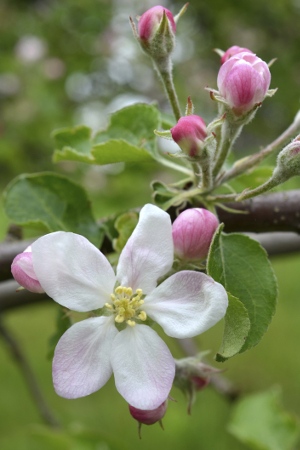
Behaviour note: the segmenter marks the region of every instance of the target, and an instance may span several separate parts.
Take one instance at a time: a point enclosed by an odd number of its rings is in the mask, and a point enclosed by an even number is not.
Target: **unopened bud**
[[[211,376],[221,371],[201,362],[202,355],[201,354],[195,357],[189,357],[178,360],[175,360],[176,368],[176,372],[174,381],[174,385],[180,389],[187,397],[188,401],[188,413],[190,414],[192,405],[195,399],[196,392],[205,388],[209,384]]]
[[[208,210],[200,208],[192,208],[184,211],[176,218],[172,226],[172,231],[175,255],[184,260],[200,260],[206,258],[214,234],[219,225],[219,222],[216,216]]]
[[[138,24],[138,28],[137,32],[135,26],[132,21],[133,31],[145,52],[149,54],[156,62],[163,60],[169,57],[175,46],[175,41],[176,25],[173,14],[167,9],[162,6],[155,6],[146,11],[139,19]]]
[[[232,46],[223,53],[221,57],[221,65],[225,63],[228,59],[237,54],[240,53],[244,52],[253,53],[252,51],[246,48],[241,47],[237,46]]]
[[[282,182],[290,178],[295,176],[300,175],[300,134],[278,154],[277,160],[277,164],[274,171],[273,176],[279,179],[281,176]]]
[[[164,416],[166,412],[167,408],[167,400],[160,405],[160,406],[153,410],[141,410],[129,405],[129,410],[132,417],[140,423],[148,425],[151,425],[155,423],[160,421]]]
[[[17,255],[14,259],[11,266],[11,271],[14,278],[20,285],[29,291],[36,293],[43,293],[45,292],[38,280],[34,271],[32,260],[31,245],[22,253]]]
[[[204,141],[207,136],[207,132],[205,123],[203,119],[199,116],[195,115],[188,115],[180,118],[175,126],[170,130],[173,139],[179,146],[184,153],[190,157],[194,158],[200,155],[202,150]]]
[[[268,65],[254,54],[249,52],[239,52],[229,58],[220,68],[217,81],[219,92],[229,107],[238,116],[244,115],[252,110],[264,100],[268,92],[271,79],[270,71]]]
[[[162,420],[166,412],[167,408],[167,400],[165,400],[159,407],[153,410],[141,410],[129,405],[129,410],[131,415],[134,419],[138,421],[139,425],[138,430],[139,436],[141,439],[141,428],[142,424],[149,425],[151,425],[157,422],[159,422],[160,425],[163,430]]]

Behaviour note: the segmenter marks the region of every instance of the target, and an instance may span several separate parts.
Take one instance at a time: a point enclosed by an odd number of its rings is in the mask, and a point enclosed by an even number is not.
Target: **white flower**
[[[32,244],[32,257],[35,274],[46,293],[60,304],[72,310],[84,312],[105,308],[106,315],[98,317],[93,317],[74,324],[61,338],[56,347],[53,364],[53,380],[56,393],[67,398],[76,398],[88,395],[100,389],[114,372],[116,388],[129,404],[138,409],[152,410],[162,404],[168,396],[174,379],[175,363],[167,346],[154,330],[143,322],[149,317],[160,325],[168,336],[179,338],[188,338],[203,332],[220,320],[225,314],[228,302],[225,288],[201,272],[185,271],[174,274],[157,286],[157,280],[171,269],[173,261],[172,229],[169,215],[150,203],[141,210],[138,224],[120,255],[116,276],[105,256],[84,237],[68,232],[57,232],[46,235]]]

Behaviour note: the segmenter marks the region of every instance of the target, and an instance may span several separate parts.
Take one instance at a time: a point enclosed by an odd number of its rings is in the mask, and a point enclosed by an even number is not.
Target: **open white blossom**
[[[225,314],[228,303],[226,291],[221,285],[203,273],[191,271],[182,271],[171,276],[157,286],[158,279],[168,273],[173,264],[173,247],[171,221],[169,215],[155,206],[148,204],[142,208],[138,224],[123,250],[115,273],[105,256],[84,237],[68,232],[56,232],[43,236],[32,244],[32,258],[34,271],[44,291],[58,303],[75,311],[86,312],[104,308],[104,315],[86,319],[73,325],[61,338],[57,345],[53,362],[53,379],[56,392],[65,398],[76,398],[86,396],[100,389],[114,372],[116,388],[129,404],[138,409],[153,410],[164,402],[171,389],[175,372],[174,360],[166,344],[150,326],[145,324],[148,317],[160,325],[169,337],[186,338],[202,333],[220,320]]]

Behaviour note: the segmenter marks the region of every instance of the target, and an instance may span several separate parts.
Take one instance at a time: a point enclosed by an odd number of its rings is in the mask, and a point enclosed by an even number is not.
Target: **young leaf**
[[[270,323],[275,311],[277,298],[277,285],[275,276],[265,251],[258,242],[251,239],[247,236],[238,233],[226,234],[221,232],[223,226],[220,226],[214,237],[210,250],[207,267],[208,273],[214,279],[222,284],[230,294],[238,298],[243,304],[247,311],[250,322],[250,330],[245,343],[239,352],[242,352],[254,346],[259,342],[266,331]]]
[[[65,231],[71,231],[83,235],[96,245],[99,246],[101,242],[102,232],[96,223],[93,217],[90,204],[85,191],[78,185],[72,182],[68,178],[51,172],[28,175],[24,174],[16,178],[8,185],[4,194],[4,208],[9,219],[20,225],[44,225],[51,232],[60,230]]]
[[[160,116],[158,110],[154,105],[142,104],[135,104],[124,108],[112,114],[110,123],[106,130],[98,132],[94,138],[91,137],[91,130],[83,126],[73,128],[57,130],[53,133],[56,145],[56,149],[54,153],[54,161],[71,160],[100,165],[119,162],[145,162],[150,161],[155,157],[156,139],[153,130],[159,127],[160,121]]]
[[[225,321],[225,325],[223,339],[221,347],[216,357],[216,361],[222,362],[240,352],[244,344],[250,329],[250,322],[246,308],[240,300],[228,293],[229,305],[226,312]]]
[[[293,450],[299,438],[299,425],[295,417],[288,413],[281,405],[280,390],[273,389],[268,391],[248,396],[244,398],[235,406],[231,420],[228,429],[236,438],[254,450]]]
[[[113,240],[113,247],[116,252],[121,253],[122,250],[133,231],[136,226],[138,222],[138,214],[134,212],[128,212],[121,215],[116,219],[115,223],[115,227],[119,234],[119,236]]]

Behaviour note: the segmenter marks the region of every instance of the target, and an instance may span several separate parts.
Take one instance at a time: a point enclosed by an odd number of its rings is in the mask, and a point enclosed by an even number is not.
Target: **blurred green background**
[[[67,175],[85,186],[93,203],[95,215],[99,217],[140,205],[150,200],[149,182],[156,176],[171,181],[175,174],[163,171],[155,164],[97,168],[71,163],[64,163],[54,166],[51,161],[53,142],[49,134],[55,128],[83,123],[97,129],[105,126],[109,112],[136,101],[157,101],[164,112],[170,111],[150,63],[133,38],[128,19],[155,5],[154,1],[106,0],[3,0],[0,4],[0,103],[0,187],[2,191],[12,178],[20,173],[53,170]],[[47,360],[48,341],[55,328],[56,306],[51,303],[12,310],[2,318],[19,340],[39,380],[48,402],[64,425],[67,434],[52,434],[44,428],[20,374],[1,342],[0,349],[0,448],[4,450],[66,449],[70,450],[142,449],[164,448],[168,450],[244,450],[248,448],[228,433],[227,427],[232,411],[232,405],[209,387],[199,394],[191,416],[186,415],[186,401],[177,389],[172,394],[178,402],[170,402],[163,431],[157,426],[142,428],[142,441],[138,439],[136,423],[129,416],[126,403],[116,392],[112,381],[98,393],[84,399],[69,401],[57,397],[53,390],[51,378],[51,361]],[[177,49],[174,55],[175,77],[182,109],[188,95],[192,96],[197,113],[210,121],[216,113],[216,106],[210,99],[205,86],[215,87],[220,58],[212,52],[213,48],[226,49],[233,44],[249,47],[266,61],[278,57],[272,68],[272,88],[279,87],[275,97],[265,101],[256,118],[247,128],[237,143],[237,155],[248,153],[268,143],[287,127],[299,108],[300,90],[300,0],[283,0],[221,1],[199,2],[195,0],[190,4],[187,12],[178,25]],[[213,356],[220,345],[222,324],[199,338],[200,349],[211,349],[210,362],[227,371],[223,375],[233,381],[244,394],[267,389],[271,386],[281,385],[283,407],[292,414],[300,416],[300,403],[298,343],[300,339],[299,265],[300,257],[296,255],[272,259],[279,282],[280,295],[277,313],[268,333],[257,348],[222,365],[213,362]],[[4,239],[8,225],[0,202],[0,238]],[[175,13],[179,11],[183,3],[162,3]],[[174,342],[169,342],[175,356],[183,356]],[[297,179],[293,187],[300,186]]]

